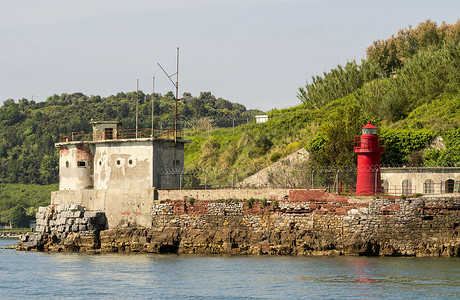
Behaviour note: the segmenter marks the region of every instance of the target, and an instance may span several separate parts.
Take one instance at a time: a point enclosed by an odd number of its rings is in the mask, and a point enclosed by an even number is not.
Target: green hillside
[[[460,21],[455,24],[437,24],[428,20],[415,27],[404,28],[388,39],[376,41],[366,49],[366,57],[359,61],[350,61],[310,80],[298,90],[299,106],[269,111],[269,121],[262,124],[254,123],[254,115],[262,113],[214,96],[208,92],[184,99],[179,104],[180,127],[187,130],[186,136],[193,141],[186,146],[186,174],[184,184],[190,186],[209,184],[216,186],[229,184],[229,176],[234,183],[302,148],[311,151],[311,166],[354,166],[353,137],[360,134],[361,127],[369,120],[380,129],[385,149],[381,163],[388,165],[459,166],[460,157]],[[89,120],[117,120],[124,123],[124,128],[135,128],[135,102],[139,99],[140,127],[151,127],[151,95],[131,92],[104,97],[84,95],[80,93],[55,95],[42,102],[6,100],[0,110],[0,183],[51,184],[58,182],[58,154],[53,145],[62,133],[90,130]],[[155,128],[172,128],[174,121],[174,95],[170,92],[163,96],[155,94]],[[428,147],[436,136],[442,137],[441,147],[433,148]],[[11,203],[0,209],[9,210],[16,206]],[[0,221],[6,220],[3,213]],[[29,204],[22,204],[26,210]]]
[[[340,65],[320,76],[314,76],[304,87],[300,87],[297,95],[302,104],[294,107],[267,112],[271,120],[263,124],[243,124],[234,131],[227,129],[216,130],[209,135],[203,131],[193,132],[189,137],[194,141],[187,146],[186,162],[188,170],[199,174],[203,184],[203,173],[207,173],[207,179],[217,185],[228,185],[230,174],[240,180],[285,156],[303,147],[311,152],[313,166],[322,167],[352,166],[356,164],[353,148],[353,137],[360,134],[362,126],[369,120],[379,128],[385,149],[382,159],[382,164],[396,166],[409,165],[442,166],[460,165],[460,92],[460,21],[453,25],[443,24],[439,26],[428,20],[413,28],[403,29],[389,39],[376,41],[367,50],[367,56],[359,62],[351,61],[344,66]],[[439,149],[429,149],[431,142],[437,135],[442,137],[444,146]]]

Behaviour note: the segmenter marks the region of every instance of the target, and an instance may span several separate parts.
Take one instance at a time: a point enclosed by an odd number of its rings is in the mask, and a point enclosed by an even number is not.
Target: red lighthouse
[[[362,128],[362,135],[354,138],[354,149],[358,156],[357,182],[356,187],[356,195],[369,195],[378,194],[382,192],[380,169],[380,154],[384,149],[380,147],[379,138],[377,134],[377,128],[370,123],[370,120],[367,125]]]

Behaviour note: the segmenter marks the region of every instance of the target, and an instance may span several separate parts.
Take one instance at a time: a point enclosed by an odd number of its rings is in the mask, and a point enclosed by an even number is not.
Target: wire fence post
[[[314,174],[315,170],[313,168],[312,172],[311,185],[312,190],[314,187]]]
[[[287,189],[287,173],[285,170],[284,175],[285,173],[285,183],[284,188]]]
[[[335,192],[339,193],[338,192],[339,178],[338,180],[339,176],[339,170],[337,170],[336,173],[335,188]]]

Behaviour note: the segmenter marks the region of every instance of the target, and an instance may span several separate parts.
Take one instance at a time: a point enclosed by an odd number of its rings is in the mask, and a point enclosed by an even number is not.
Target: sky
[[[180,47],[179,76],[179,93],[189,92],[196,97],[200,92],[209,91],[215,96],[243,104],[249,109],[269,110],[294,106],[300,103],[296,96],[297,90],[313,77],[353,59],[359,60],[365,57],[365,50],[375,40],[389,38],[400,29],[431,19],[439,24],[443,21],[453,25],[460,17],[460,1],[456,0],[391,0],[383,1],[361,0],[107,0],[64,1],[60,0],[24,0],[12,1],[0,0],[0,101],[25,98],[36,101],[43,101],[53,94],[81,92],[87,95],[99,95],[103,97],[122,92],[134,91],[139,78],[139,88],[146,93],[152,93],[152,81],[155,76],[155,92],[164,94],[175,88],[157,64],[161,64],[170,75],[176,72],[176,48]]]

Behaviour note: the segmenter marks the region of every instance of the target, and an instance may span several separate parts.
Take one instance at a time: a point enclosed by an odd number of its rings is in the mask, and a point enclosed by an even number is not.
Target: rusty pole
[[[136,109],[136,129],[135,136],[137,140],[138,137],[138,110],[139,94],[139,79],[137,79],[137,90],[136,95],[137,93]]]
[[[152,128],[152,132],[151,135],[153,139],[154,135],[154,91],[155,77],[153,77],[152,90],[152,115],[151,119],[152,125],[151,123],[152,127],[150,128]]]
[[[176,85],[175,83],[176,88],[176,92],[175,107],[175,141],[177,141],[177,120],[178,102],[178,88],[179,82],[178,84],[179,76],[179,47],[177,47],[177,60],[176,67],[177,65],[176,78]]]

